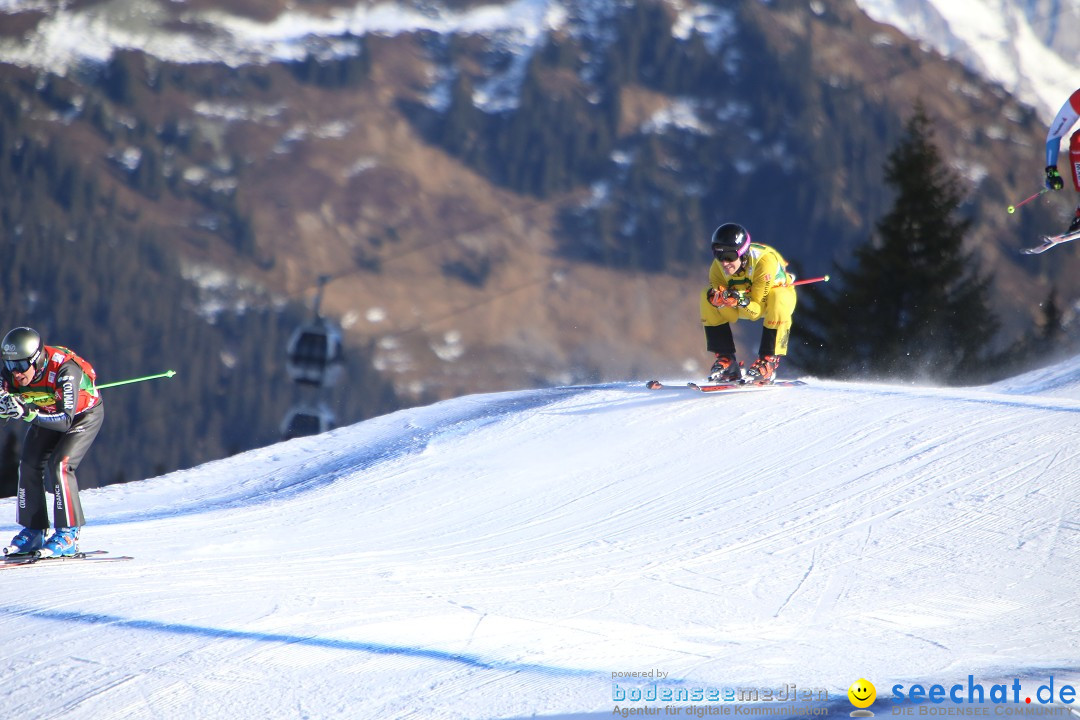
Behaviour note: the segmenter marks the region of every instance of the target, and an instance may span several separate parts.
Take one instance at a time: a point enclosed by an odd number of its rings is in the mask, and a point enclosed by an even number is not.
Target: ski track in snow
[[[1080,675],[1077,629],[1080,545],[1079,361],[1047,374],[982,388],[939,388],[812,381],[805,387],[721,396],[653,391],[628,383],[473,396],[399,412],[315,437],[283,443],[159,478],[83,493],[89,519],[82,545],[136,556],[132,563],[23,568],[0,575],[0,665],[5,671],[4,716],[51,718],[309,717],[314,718],[508,718],[564,712],[611,713],[612,672],[658,668],[670,673],[669,685],[826,688],[842,701],[851,680],[871,677],[883,695],[890,683],[1033,675],[1045,668]],[[4,500],[0,518],[13,518],[13,500]]]

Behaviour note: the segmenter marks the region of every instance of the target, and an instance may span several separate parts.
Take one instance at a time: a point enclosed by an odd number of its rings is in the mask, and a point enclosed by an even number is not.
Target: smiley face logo
[[[865,679],[860,678],[848,688],[848,696],[851,703],[858,708],[866,708],[875,702],[876,696],[876,689],[873,684]]]

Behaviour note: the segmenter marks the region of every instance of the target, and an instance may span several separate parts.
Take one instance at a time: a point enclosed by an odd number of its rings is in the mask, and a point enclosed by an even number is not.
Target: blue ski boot
[[[79,527],[69,527],[57,529],[53,535],[44,543],[39,552],[41,558],[62,557],[69,557],[78,554],[78,545]]]
[[[12,540],[10,544],[2,549],[5,556],[21,554],[28,554],[38,550],[43,546],[45,538],[45,530],[24,527]]]

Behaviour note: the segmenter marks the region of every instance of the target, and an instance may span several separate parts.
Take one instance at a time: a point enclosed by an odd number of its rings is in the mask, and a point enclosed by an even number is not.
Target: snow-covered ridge
[[[442,34],[473,33],[489,35],[494,46],[519,60],[487,87],[477,88],[477,105],[494,111],[507,106],[525,62],[549,32],[565,28],[604,42],[606,23],[618,1],[516,0],[458,11],[430,3],[421,10],[389,2],[372,4],[365,2],[316,14],[294,7],[265,23],[215,10],[198,10],[163,0],[111,0],[89,4],[0,0],[0,13],[39,11],[49,13],[27,37],[0,37],[0,61],[38,67],[62,74],[84,61],[105,62],[117,48],[138,48],[170,62],[222,62],[232,65],[297,60],[311,54],[322,57],[355,53],[353,44],[333,41],[345,35],[394,34],[423,30]],[[1080,75],[1080,0],[1030,0],[1020,3],[1009,0],[857,0],[857,5],[873,19],[892,25],[945,55],[958,60],[1035,107],[1048,122],[1076,86]],[[692,28],[703,34],[710,46],[718,46],[732,29],[729,15],[701,2],[677,2],[679,16],[673,32],[684,38]]]
[[[1080,87],[1080,0],[877,0],[856,0],[856,4],[873,19],[893,26],[944,55],[962,63],[981,75],[1000,84],[1017,98],[1033,106],[1048,123],[1071,93]]]
[[[84,62],[106,62],[117,49],[138,49],[160,59],[176,63],[219,62],[234,66],[300,60],[310,54],[319,57],[349,56],[357,51],[354,43],[335,40],[346,36],[390,35],[424,30],[440,34],[483,34],[489,38],[495,51],[512,58],[509,67],[475,90],[478,107],[496,111],[512,105],[527,60],[553,30],[565,29],[576,34],[586,34],[603,44],[611,14],[619,4],[618,0],[514,0],[457,11],[437,4],[426,4],[422,10],[390,2],[377,3],[357,2],[353,8],[336,8],[318,15],[294,7],[267,22],[260,22],[218,10],[195,10],[167,0],[112,0],[80,6],[69,2],[31,4],[0,0],[0,14],[38,10],[48,13],[26,37],[0,37],[0,62],[37,67],[62,75]],[[696,29],[711,47],[718,47],[730,29],[730,14],[692,3],[679,3],[674,33],[683,38]],[[433,92],[432,104],[439,104],[438,87]]]
[[[392,35],[408,31],[427,30],[440,33],[521,31],[529,35],[529,28],[543,28],[548,3],[537,0],[523,0],[460,13],[432,6],[430,12],[421,12],[391,3],[372,5],[362,1],[353,8],[337,8],[322,16],[295,9],[287,10],[266,24],[216,10],[189,10],[180,3],[169,3],[158,0],[111,0],[82,7],[65,3],[53,8],[28,37],[0,40],[0,60],[41,67],[61,74],[82,60],[106,61],[116,49],[140,49],[155,57],[175,63],[220,62],[233,65],[302,59],[307,53],[328,50],[320,38],[373,34]],[[7,3],[0,11],[25,10],[21,3]]]
[[[431,3],[418,10],[390,2],[357,4],[318,15],[293,6],[266,24],[216,10],[198,10],[163,0],[110,0],[89,4],[0,0],[0,13],[36,11],[49,13],[27,37],[0,37],[0,61],[38,67],[62,74],[84,61],[104,62],[118,48],[138,48],[170,62],[223,62],[231,65],[296,60],[308,55],[327,56],[355,53],[353,45],[332,40],[347,35],[394,34],[422,30],[440,33],[481,33],[491,37],[494,45],[522,61],[488,88],[478,88],[477,103],[495,110],[507,102],[506,82],[512,83],[523,62],[551,31],[566,28],[603,41],[606,23],[618,1],[518,0],[457,11]],[[963,63],[1030,104],[1048,121],[1076,86],[1080,71],[1080,0],[857,0],[857,5],[873,19],[892,25],[936,50]],[[727,14],[703,3],[677,2],[676,36],[685,37],[692,28],[703,34],[711,47],[719,46],[732,24]]]

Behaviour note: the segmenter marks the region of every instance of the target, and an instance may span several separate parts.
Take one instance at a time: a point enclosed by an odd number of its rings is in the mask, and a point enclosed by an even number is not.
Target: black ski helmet
[[[715,259],[733,261],[742,257],[749,248],[751,241],[750,233],[742,226],[736,223],[725,223],[716,228],[711,237],[711,245]]]
[[[24,372],[32,365],[35,369],[35,377],[42,371],[47,360],[43,342],[39,333],[31,328],[27,327],[17,327],[7,333],[0,344],[0,357],[9,373]]]

